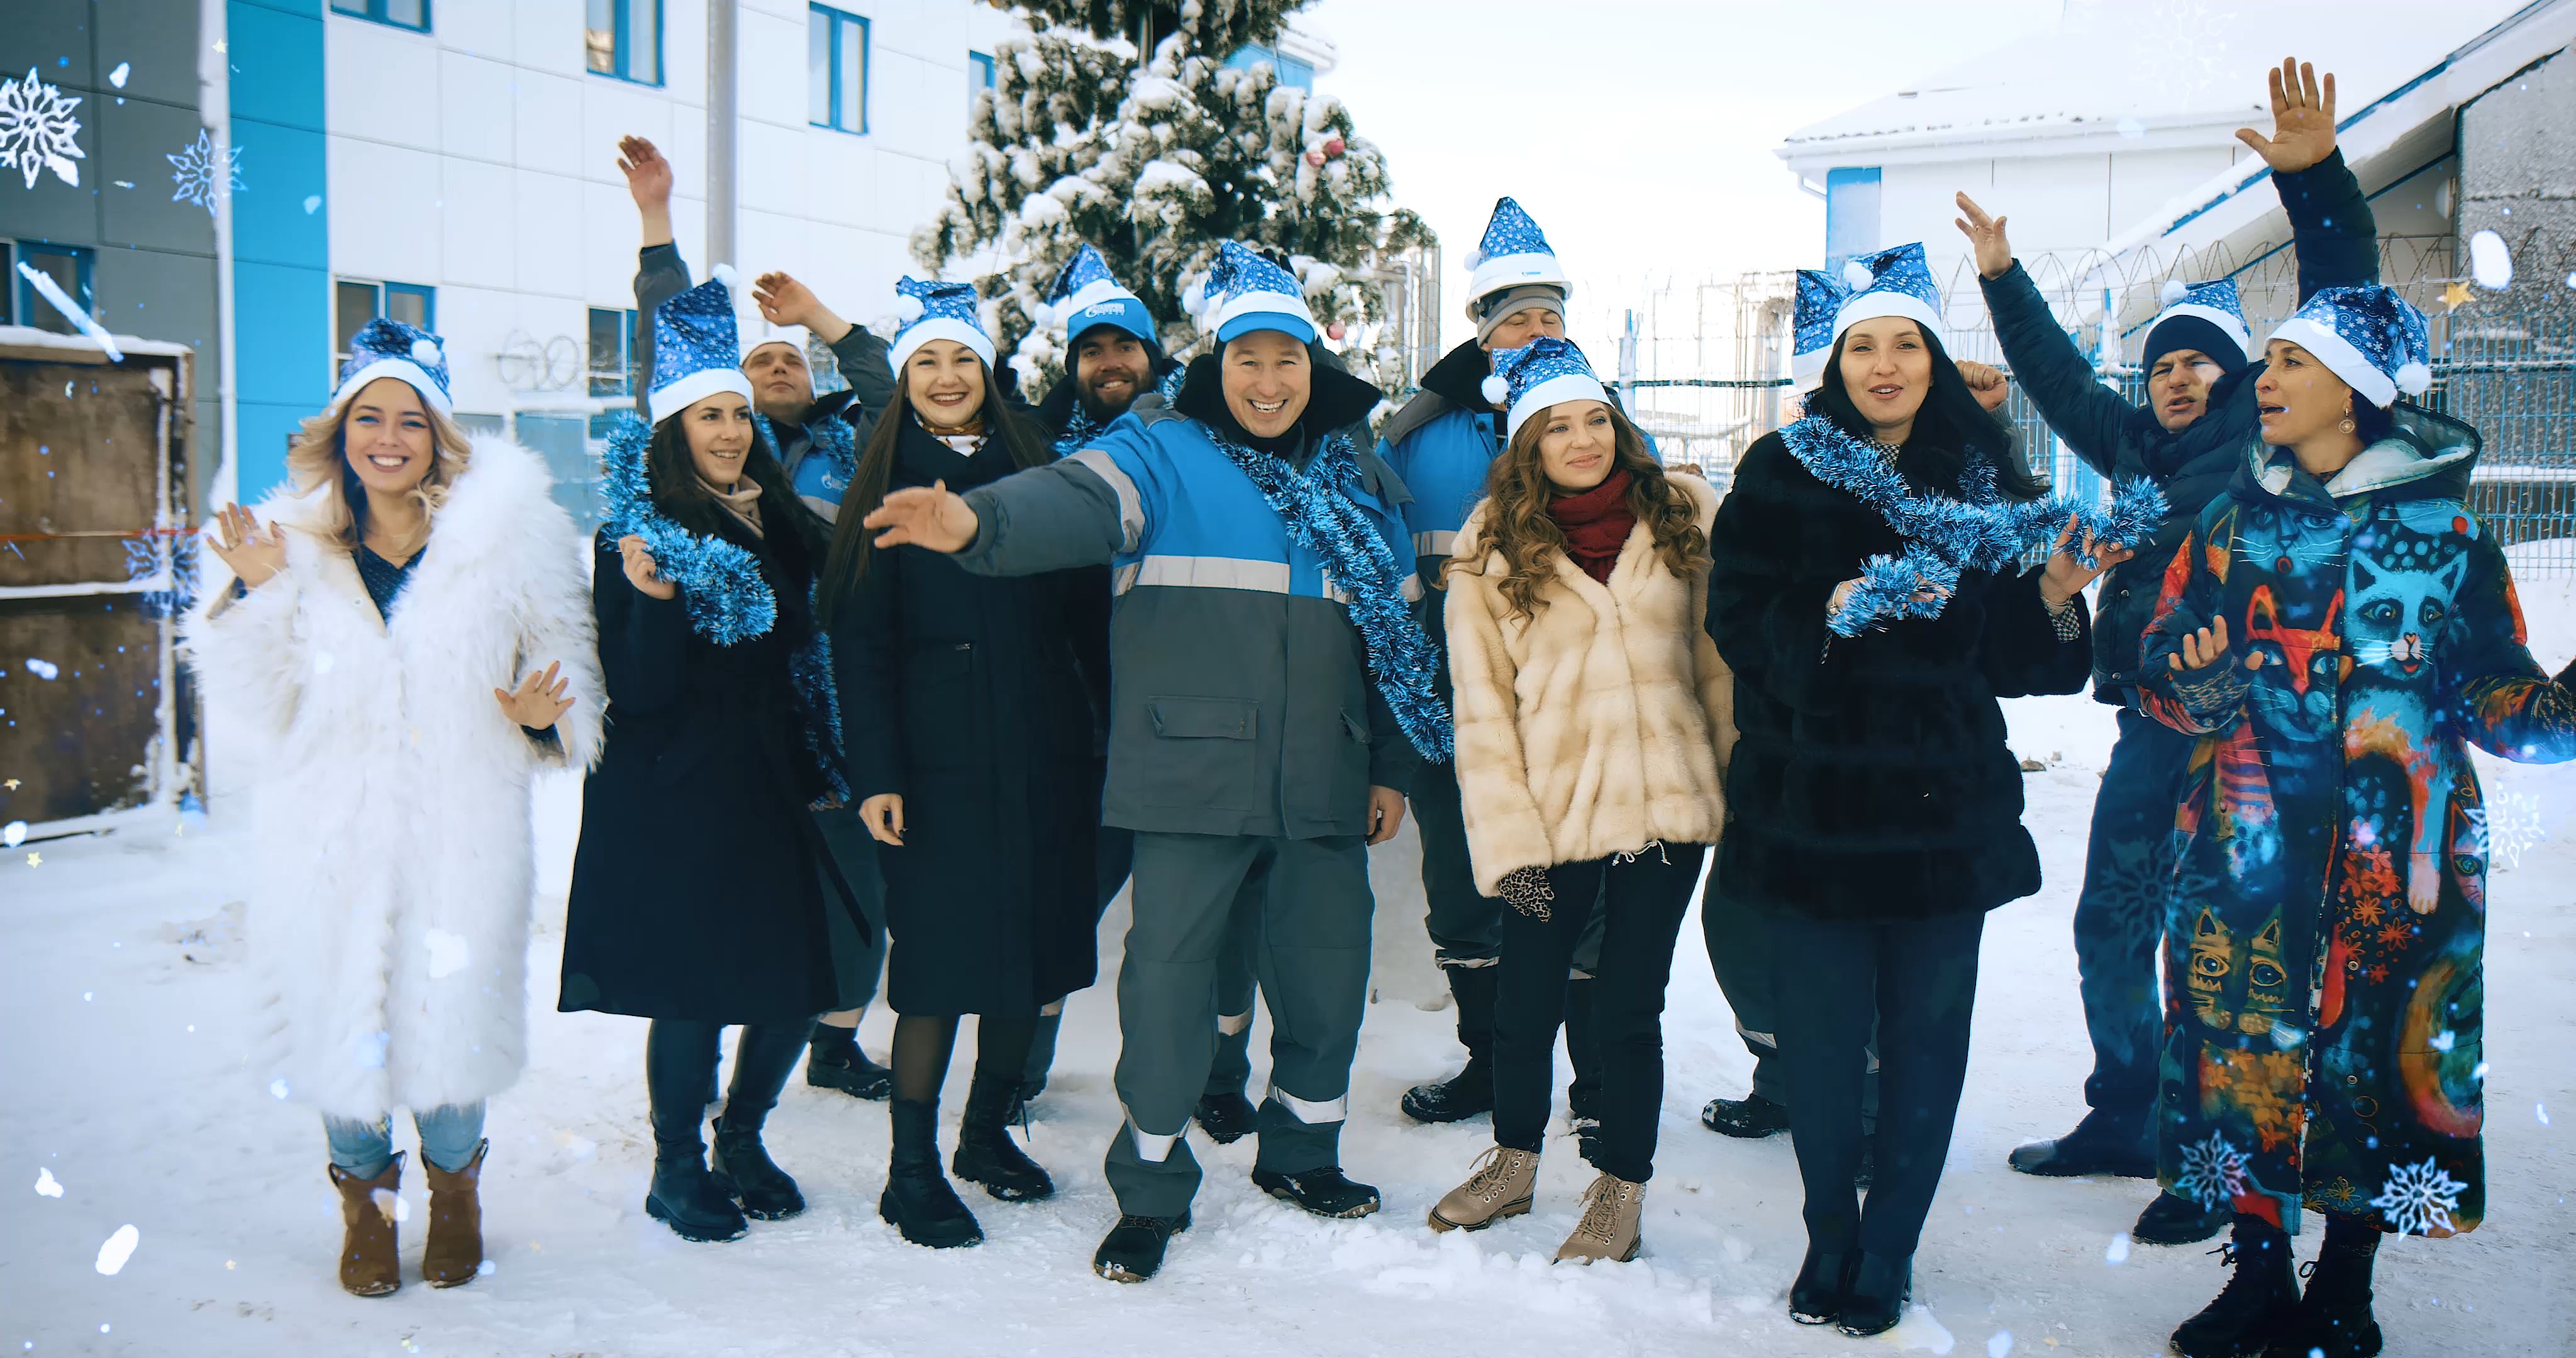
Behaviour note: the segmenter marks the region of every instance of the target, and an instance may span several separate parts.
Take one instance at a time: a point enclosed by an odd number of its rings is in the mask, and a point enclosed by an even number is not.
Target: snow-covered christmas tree
[[[996,51],[996,89],[976,100],[966,152],[941,215],[915,233],[913,251],[924,266],[954,276],[972,272],[989,303],[988,324],[1031,391],[1055,380],[1063,360],[1058,339],[1042,321],[1042,298],[1055,275],[1085,241],[1099,248],[1120,280],[1146,301],[1170,351],[1181,353],[1198,339],[1184,302],[1226,238],[1273,247],[1292,261],[1318,318],[1336,339],[1382,318],[1377,287],[1354,277],[1373,259],[1434,241],[1416,214],[1390,206],[1388,170],[1377,147],[1357,135],[1342,103],[1278,81],[1270,62],[1228,68],[1225,60],[1247,45],[1273,43],[1300,0],[1026,0],[1014,10],[1029,28]]]

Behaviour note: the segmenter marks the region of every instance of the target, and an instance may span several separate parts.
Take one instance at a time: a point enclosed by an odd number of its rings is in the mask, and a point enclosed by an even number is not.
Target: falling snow
[[[51,1172],[50,1168],[40,1167],[39,1175],[33,1189],[38,1195],[59,1199],[64,1195],[64,1189]]]
[[[25,187],[32,190],[41,171],[51,170],[62,183],[75,188],[80,184],[79,167],[71,162],[87,158],[74,141],[82,125],[70,112],[82,99],[64,96],[57,87],[39,81],[32,65],[23,78],[0,79],[0,169],[19,168]]]
[[[95,1258],[95,1272],[105,1276],[115,1276],[124,1268],[139,1244],[139,1229],[131,1223],[120,1226],[100,1247]]]
[[[194,143],[164,157],[174,166],[172,178],[177,187],[171,200],[190,202],[206,208],[211,216],[218,200],[243,187],[239,169],[240,148],[236,146],[215,147],[207,131],[201,128]]]

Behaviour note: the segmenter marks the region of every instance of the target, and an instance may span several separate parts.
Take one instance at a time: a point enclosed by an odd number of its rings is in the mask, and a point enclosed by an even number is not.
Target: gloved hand
[[[1505,874],[1498,886],[1498,895],[1516,911],[1543,922],[1551,918],[1551,904],[1555,898],[1546,869],[1530,865]]]

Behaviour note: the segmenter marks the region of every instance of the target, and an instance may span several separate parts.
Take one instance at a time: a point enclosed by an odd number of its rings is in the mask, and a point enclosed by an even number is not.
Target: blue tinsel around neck
[[[2118,485],[2108,508],[2062,496],[2024,502],[2002,499],[1993,465],[1973,460],[1962,480],[1962,499],[1918,491],[1907,485],[1883,447],[1851,436],[1822,416],[1809,416],[1779,431],[1790,454],[1821,481],[1864,502],[1909,544],[1902,556],[1876,555],[1864,562],[1858,583],[1828,623],[1837,635],[1849,638],[1899,619],[1938,617],[1964,572],[2011,572],[2030,550],[2052,544],[2072,516],[2077,525],[2071,550],[2089,566],[2095,562],[2081,547],[2088,532],[2097,544],[2146,542],[2169,511],[2163,493],[2143,477]],[[1916,598],[1929,585],[1931,598]]]
[[[1341,490],[1358,482],[1358,470],[1348,436],[1335,433],[1301,473],[1280,457],[1235,443],[1201,422],[1209,438],[1252,482],[1283,522],[1293,542],[1323,558],[1323,573],[1345,595],[1348,614],[1363,638],[1371,676],[1409,742],[1425,759],[1446,763],[1454,757],[1451,714],[1432,683],[1441,659],[1401,592],[1402,571],[1385,539]]]
[[[839,480],[846,485],[855,478],[858,453],[855,428],[846,417],[848,406],[815,419],[803,427],[813,451],[820,453],[829,459]],[[773,457],[784,466],[784,453],[773,424],[766,416],[754,413],[754,421],[758,434]]]
[[[603,525],[612,539],[640,536],[663,578],[677,585],[695,633],[715,644],[728,646],[768,634],[777,621],[776,599],[752,552],[722,538],[692,532],[661,513],[652,500],[645,461],[651,430],[632,412],[620,412],[612,428],[602,470]]]
[[[1058,458],[1066,457],[1088,446],[1106,426],[1090,416],[1077,398],[1063,430],[1053,442],[1053,451]]]

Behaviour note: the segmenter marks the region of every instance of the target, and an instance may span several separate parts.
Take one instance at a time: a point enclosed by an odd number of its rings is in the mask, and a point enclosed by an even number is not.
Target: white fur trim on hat
[[[977,354],[989,369],[996,361],[996,349],[990,337],[970,323],[961,319],[943,316],[921,321],[908,327],[898,335],[889,351],[890,369],[899,374],[910,356],[931,340],[946,339],[960,343]]]
[[[1608,403],[1608,393],[1598,379],[1585,373],[1569,372],[1545,380],[1532,387],[1513,403],[1507,417],[1507,427],[1514,437],[1522,425],[1558,403],[1587,399]]]
[[[1858,294],[1846,301],[1837,312],[1834,333],[1837,340],[1855,324],[1864,320],[1893,316],[1915,320],[1928,335],[1937,336],[1941,320],[1928,304],[1912,295],[1892,290],[1873,290]]]
[[[1311,342],[1318,332],[1312,313],[1303,299],[1276,292],[1252,291],[1228,297],[1209,316],[1205,329],[1226,339],[1226,328],[1234,322],[1258,316],[1274,318],[1276,322],[1240,327],[1237,334],[1253,329],[1277,329],[1303,342]]]
[[[754,398],[749,380],[736,368],[708,368],[685,374],[665,386],[652,390],[647,398],[651,423],[656,424],[713,395],[729,392],[741,395],[747,402]]]
[[[2149,323],[2145,333],[2152,334],[2156,326],[2169,319],[2181,317],[2193,317],[2206,321],[2236,342],[2241,352],[2250,360],[2253,356],[2251,338],[2241,319],[2223,309],[2199,304],[2169,305]],[[2150,360],[2158,356],[2149,354]]]
[[[453,416],[451,401],[420,365],[408,358],[388,357],[378,359],[361,368],[342,382],[332,398],[334,406],[343,405],[368,384],[380,378],[394,378],[412,386],[424,402],[443,416]]]
[[[2268,338],[2288,341],[2308,350],[2373,406],[2384,409],[2392,405],[2398,389],[2395,382],[2338,333],[2305,317],[2293,316],[2277,327]]]
[[[1091,305],[1114,300],[1136,300],[1135,295],[1112,280],[1103,278],[1094,280],[1075,291],[1059,303],[1051,304],[1050,321],[1069,319]]]
[[[1469,296],[1470,306],[1493,293],[1528,284],[1544,284],[1564,289],[1570,296],[1570,283],[1557,257],[1553,253],[1529,252],[1483,259],[1473,266]]]
[[[1812,390],[1820,384],[1824,369],[1832,354],[1830,347],[1807,353],[1793,354],[1791,361],[1791,375],[1800,391]]]

